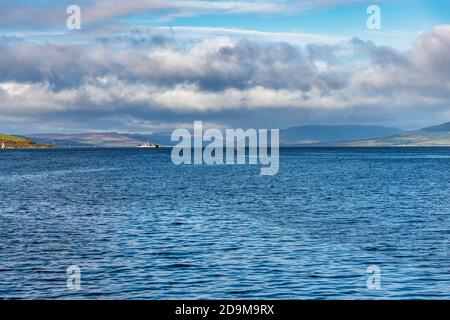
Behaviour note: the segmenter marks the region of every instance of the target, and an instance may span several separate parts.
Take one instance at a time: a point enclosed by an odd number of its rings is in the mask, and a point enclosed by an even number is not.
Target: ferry
[[[142,144],[141,144],[136,147],[141,148],[153,148],[151,149],[159,148],[159,145],[153,143],[147,142]]]

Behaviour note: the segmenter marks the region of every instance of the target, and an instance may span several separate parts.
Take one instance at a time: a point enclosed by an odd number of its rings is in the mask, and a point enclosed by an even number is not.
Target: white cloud
[[[360,118],[368,117],[382,107],[401,116],[410,110],[433,110],[445,116],[449,108],[450,69],[447,63],[450,39],[450,26],[439,26],[419,36],[412,50],[403,52],[355,39],[349,42],[337,44],[312,44],[300,47],[288,44],[233,39],[225,36],[214,37],[182,47],[172,45],[132,46],[121,48],[98,45],[85,50],[84,46],[15,44],[0,49],[0,117],[39,115],[92,117],[106,117],[119,114],[128,121],[139,122],[151,117],[166,118],[179,123],[187,116],[209,117],[220,113],[221,118],[239,118],[244,112],[265,113],[268,109],[283,114],[286,109],[322,114],[339,112]],[[220,116],[213,121],[221,122]],[[341,53],[346,52],[344,60]]]

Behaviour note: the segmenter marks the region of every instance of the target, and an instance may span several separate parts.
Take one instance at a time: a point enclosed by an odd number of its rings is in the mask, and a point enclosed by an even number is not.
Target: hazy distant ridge
[[[284,129],[280,130],[280,136],[281,144],[290,145],[299,145],[314,144],[328,142],[335,142],[355,140],[369,139],[385,137],[402,134],[406,132],[400,129],[378,126],[350,125],[324,126],[317,125],[313,126],[303,126]]]
[[[329,144],[327,146],[360,147],[400,147],[441,146],[450,146],[450,121],[441,125],[429,127],[414,131],[401,135],[396,135],[382,138],[351,141],[344,141],[339,143]]]
[[[318,125],[293,127],[280,130],[280,144],[287,146],[340,146],[355,147],[362,146],[366,147],[371,146],[450,146],[450,122],[439,125],[409,132],[395,128],[379,126],[349,125],[325,126]],[[112,132],[102,133],[58,134],[36,134],[27,136],[39,144],[51,144],[66,147],[134,147],[146,141],[167,146],[176,144],[170,140],[171,133],[167,132],[148,134],[124,134]]]

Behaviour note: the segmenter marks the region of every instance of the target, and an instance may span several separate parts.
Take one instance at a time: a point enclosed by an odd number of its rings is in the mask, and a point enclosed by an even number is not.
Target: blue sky
[[[450,120],[448,53],[450,49],[450,3],[442,0],[399,0],[387,1],[331,0],[226,1],[212,0],[132,0],[18,1],[0,0],[0,125],[1,131],[36,132],[59,131],[63,132],[112,130],[134,132],[147,132],[188,125],[194,120],[202,120],[216,126],[287,127],[291,125],[345,123],[380,124],[410,129]],[[381,30],[372,31],[366,28],[367,7],[374,4],[381,8]],[[70,30],[66,28],[67,8],[72,3],[81,8],[81,30]]]
[[[205,3],[194,8],[179,6],[168,6],[162,9],[147,9],[143,6],[136,5],[134,10],[126,8],[108,16],[85,23],[84,27],[88,28],[121,24],[129,26],[145,26],[149,27],[168,26],[227,28],[264,31],[269,32],[298,32],[314,34],[321,34],[339,37],[350,37],[355,36],[385,44],[400,46],[405,46],[415,39],[417,34],[431,28],[436,25],[448,23],[450,19],[450,4],[444,0],[351,1],[327,0],[312,1],[308,0],[245,1],[255,6],[262,5],[273,5],[275,9],[238,9],[232,10],[220,9],[208,10],[208,3],[228,3],[224,0],[218,1],[186,1]],[[51,33],[57,31],[65,32],[64,25],[65,12],[62,11],[70,4],[78,4],[84,13],[89,14],[89,8],[97,2],[91,0],[65,1],[24,0],[16,1],[2,0],[0,4],[5,16],[4,23],[0,24],[0,29],[3,33],[47,31]],[[378,32],[368,32],[366,25],[366,10],[369,4],[380,5],[382,17],[382,29]],[[30,13],[16,18],[7,11],[15,12],[19,8]],[[55,20],[49,19],[48,24],[42,23],[34,24],[33,20],[45,19],[46,14],[53,16]],[[148,0],[139,3],[151,3],[156,1]],[[57,10],[55,15],[53,10]]]
[[[357,33],[363,34],[366,30],[366,9],[369,4],[378,4],[382,10],[383,22],[383,27],[387,32],[392,31],[416,32],[428,29],[435,25],[448,22],[450,17],[450,10],[442,10],[446,7],[450,9],[448,1],[438,0],[431,0],[427,1],[419,0],[403,1],[399,0],[394,2],[384,1],[366,1],[358,3],[342,5],[333,5],[311,9],[306,11],[257,14],[213,14],[197,17],[178,18],[168,23],[164,21],[157,23],[157,14],[151,15],[149,24],[164,25],[225,27],[268,31],[302,31],[310,33],[324,33],[342,36],[351,36]],[[140,17],[125,20],[129,22],[138,21],[143,22],[147,20],[145,14]]]
[[[206,10],[208,2],[224,3],[228,1],[215,1],[201,1],[207,4],[200,10],[181,10],[171,7],[159,10],[153,10],[137,9],[117,16],[113,19],[105,20],[104,24],[109,24],[116,20],[121,20],[131,24],[136,23],[140,24],[145,23],[152,25],[207,26],[212,27],[229,27],[270,31],[288,31],[301,30],[314,33],[321,32],[330,33],[337,33],[341,35],[351,35],[356,30],[365,28],[365,12],[368,5],[375,4],[380,6],[383,12],[385,27],[391,30],[400,30],[412,32],[427,29],[436,24],[448,22],[450,14],[448,9],[449,5],[448,1],[442,0],[410,0],[378,1],[315,1],[283,1],[246,1],[252,3],[272,4],[280,7],[276,10],[252,12],[244,9],[240,12],[221,10]],[[64,8],[71,4],[78,4],[82,9],[87,8],[96,2],[83,0],[77,1],[42,1],[25,0],[17,1],[2,0],[0,4],[6,7],[14,8],[21,7],[31,10],[35,8],[46,9],[60,6]],[[306,2],[312,3],[303,9],[299,4]],[[184,12],[179,18],[171,14],[180,12]],[[143,1],[151,4],[152,0]],[[170,15],[170,20],[164,18]],[[188,17],[182,17],[184,13]]]

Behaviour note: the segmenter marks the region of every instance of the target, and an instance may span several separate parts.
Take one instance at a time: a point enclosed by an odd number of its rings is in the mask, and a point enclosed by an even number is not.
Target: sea
[[[450,148],[280,148],[280,171],[275,176],[261,176],[259,165],[173,165],[169,149],[151,149],[61,148],[44,150],[0,150],[0,298],[11,299],[354,299],[450,299]]]

